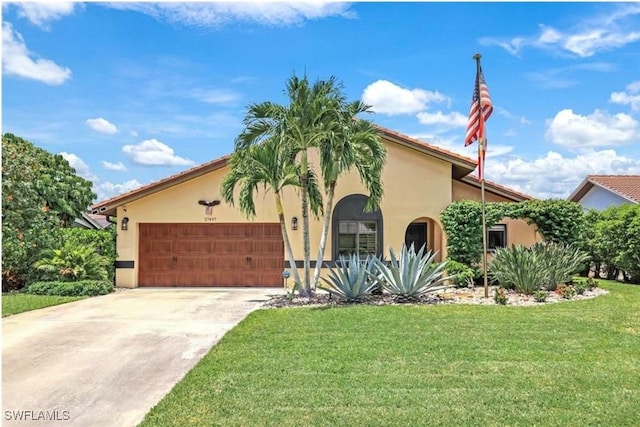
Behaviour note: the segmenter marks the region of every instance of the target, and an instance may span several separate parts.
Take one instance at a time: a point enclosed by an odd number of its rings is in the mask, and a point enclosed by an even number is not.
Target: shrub
[[[537,252],[531,251],[521,245],[517,245],[509,248],[501,248],[496,250],[495,255],[489,266],[489,272],[493,280],[497,280],[502,287],[512,286],[519,292],[530,295],[535,291],[541,288],[542,284],[546,282],[548,275],[546,269],[541,268]]]
[[[340,257],[337,268],[329,268],[329,279],[321,278],[327,286],[319,285],[319,288],[336,294],[348,301],[356,301],[361,299],[366,295],[370,293],[377,284],[373,269],[374,260],[371,256],[362,261],[358,255],[354,254],[348,258]]]
[[[591,290],[598,287],[599,284],[598,281],[591,277],[588,277],[585,283],[587,287],[588,290]]]
[[[413,245],[408,249],[404,243],[398,258],[392,247],[390,251],[390,261],[386,263],[375,257],[374,261],[377,272],[377,278],[385,289],[394,295],[411,299],[416,299],[425,294],[437,291],[449,287],[443,283],[449,278],[444,275],[446,262],[439,263],[434,262],[435,254],[430,251],[424,254],[424,246],[416,253]]]
[[[584,252],[575,244],[567,245],[543,242],[540,242],[533,245],[530,250],[536,254],[533,258],[537,260],[537,264],[532,266],[532,268],[538,268],[546,272],[547,278],[542,284],[544,288],[550,291],[554,291],[559,284],[570,282],[573,276],[583,270],[587,262],[590,258],[588,254]]]
[[[446,267],[447,273],[451,278],[454,285],[458,287],[463,287],[467,286],[471,283],[472,285],[475,276],[475,272],[472,268],[465,265],[454,260],[447,260]]]
[[[536,290],[533,295],[536,302],[541,303],[545,302],[548,295],[546,291],[542,290]]]
[[[82,280],[73,282],[65,281],[45,281],[32,283],[25,288],[25,293],[40,295],[65,296],[91,296],[104,295],[115,291],[112,283],[102,280]]]
[[[93,246],[78,246],[71,242],[67,242],[61,249],[48,249],[42,252],[43,257],[34,264],[34,267],[45,274],[45,277],[50,280],[76,281],[86,279],[107,280],[108,276],[107,267],[110,261],[106,257],[97,253]]]
[[[93,246],[98,254],[105,256],[108,260],[107,268],[108,280],[114,281],[115,275],[115,261],[117,257],[116,244],[117,227],[113,226],[105,230],[86,229],[77,227],[69,228],[63,228],[51,230],[58,243],[51,248],[59,248],[68,243],[78,246]]]
[[[562,284],[557,287],[556,292],[557,293],[561,296],[566,299],[570,299],[574,297],[576,293],[576,290],[571,286],[566,284]]]
[[[575,292],[579,295],[583,295],[584,293],[587,289],[588,288],[586,282],[582,281],[576,281],[574,284],[574,288]]]
[[[497,287],[495,291],[494,296],[494,300],[497,304],[502,305],[506,305],[508,300],[508,297],[505,288],[501,287]]]

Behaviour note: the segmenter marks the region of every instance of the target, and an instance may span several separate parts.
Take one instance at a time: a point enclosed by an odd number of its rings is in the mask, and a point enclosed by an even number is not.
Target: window
[[[507,240],[506,239],[506,224],[499,224],[493,226],[488,229],[487,248],[490,251],[500,248],[506,247]]]
[[[365,208],[367,201],[367,196],[360,194],[351,194],[339,200],[333,211],[331,236],[332,242],[331,261],[338,261],[340,257],[355,254],[365,257],[370,254],[376,255],[382,253],[383,243],[383,218],[380,210],[365,213]]]
[[[376,222],[368,221],[340,221],[338,225],[338,256],[348,256],[352,254],[358,254],[361,256],[365,256],[369,254],[375,255],[377,252],[377,226]]]

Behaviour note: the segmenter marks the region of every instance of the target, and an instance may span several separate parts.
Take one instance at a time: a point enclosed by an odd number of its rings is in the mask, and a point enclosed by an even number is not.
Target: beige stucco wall
[[[428,226],[428,241],[431,247],[439,253],[438,259],[446,258],[446,239],[439,221],[440,212],[454,200],[471,199],[480,201],[480,189],[451,179],[451,163],[427,155],[414,149],[394,143],[387,143],[388,157],[382,176],[384,195],[381,205],[383,220],[383,246],[385,255],[389,255],[389,246],[397,250],[403,245],[407,226],[412,222],[426,222]],[[137,287],[138,267],[138,243],[137,232],[139,223],[198,223],[205,222],[228,223],[249,221],[237,208],[223,203],[212,208],[212,215],[206,216],[204,206],[197,204],[200,199],[210,200],[220,199],[220,186],[229,168],[225,167],[118,207],[117,214],[119,221],[125,216],[129,218],[129,227],[127,231],[118,230],[117,248],[119,261],[134,261],[134,268],[116,268],[116,285],[122,287]],[[300,202],[296,189],[288,188],[283,191],[283,204],[289,236],[296,260],[303,260],[302,220]],[[259,190],[255,197],[256,215],[250,221],[274,223],[278,221],[272,193]],[[518,242],[530,244],[538,240],[535,231],[522,220],[504,219],[508,226],[507,237],[509,244]],[[343,198],[352,194],[368,194],[355,170],[342,176],[337,186],[334,207]],[[315,262],[322,228],[322,218],[317,220],[312,217],[310,221],[310,235],[311,259]],[[330,229],[325,252],[325,261],[331,260],[332,246]],[[487,192],[487,201],[508,201],[502,197]],[[318,170],[317,153],[310,152],[310,163]],[[298,230],[290,230],[292,216],[298,217]]]
[[[133,287],[137,286],[138,268],[138,243],[137,232],[139,223],[193,223],[216,222],[222,223],[243,222],[248,221],[237,208],[222,203],[212,208],[213,215],[209,216],[205,215],[206,207],[198,204],[198,200],[221,200],[220,187],[227,167],[177,185],[118,207],[117,214],[119,221],[124,217],[129,217],[128,230],[124,231],[118,229],[117,244],[118,260],[134,260],[134,269],[116,268],[116,285],[122,287]],[[277,216],[272,195],[259,191],[256,196],[256,222],[278,222]]]
[[[387,144],[388,156],[382,176],[384,195],[380,207],[383,217],[383,240],[384,252],[387,256],[391,245],[397,252],[403,243],[407,226],[416,219],[431,218],[435,224],[430,227],[430,237],[441,229],[439,222],[439,214],[451,201],[451,167],[450,163],[427,156],[412,149],[394,144]],[[284,206],[286,217],[298,216],[300,226],[297,231],[291,231],[291,242],[297,260],[302,260],[303,249],[302,234],[302,222],[300,201],[292,188],[284,192],[285,200]],[[352,194],[368,194],[355,170],[341,177],[336,188],[334,207],[343,198]],[[322,228],[322,219],[310,221],[310,246],[312,250],[312,260],[316,259]],[[331,229],[325,251],[325,260],[330,260],[332,252]],[[312,164],[317,166],[317,156],[313,155],[309,157]]]
[[[384,195],[381,205],[383,220],[383,239],[384,253],[388,255],[388,247],[399,249],[403,242],[407,226],[414,220],[419,219],[429,224],[429,241],[436,244],[441,257],[445,256],[445,246],[438,243],[443,239],[438,214],[451,202],[452,186],[450,163],[429,156],[410,148],[391,143],[387,144],[388,158],[383,174]],[[137,231],[139,223],[184,222],[213,222],[224,223],[249,221],[236,208],[223,203],[213,208],[213,216],[205,217],[205,208],[196,202],[201,199],[211,200],[220,198],[220,187],[223,178],[228,169],[225,167],[205,175],[126,204],[117,209],[118,220],[126,216],[130,219],[128,231],[118,230],[117,248],[119,260],[134,260],[134,268],[118,268],[116,272],[116,285],[123,287],[136,287],[138,274],[138,244]],[[295,190],[290,187],[283,192],[283,203],[290,240],[297,260],[303,260],[302,221],[300,202]],[[259,191],[255,197],[256,217],[250,220],[258,222],[278,222],[272,193]],[[355,170],[342,176],[337,186],[334,205],[344,197],[353,194],[367,194]],[[316,259],[322,227],[322,219],[310,219],[310,228],[312,260]],[[324,259],[330,261],[332,252],[331,234],[329,234]],[[297,215],[299,222],[298,231],[290,230],[290,218]],[[310,152],[310,160],[317,170],[318,162],[316,153]]]
[[[498,224],[506,224],[507,228],[507,246],[514,244],[522,244],[526,246],[530,246],[536,242],[541,240],[541,236],[535,231],[535,225],[530,225],[523,219],[519,219],[503,218]],[[458,181],[454,181],[452,187],[452,201],[468,200],[481,201],[481,190],[474,186]],[[485,191],[485,202],[510,202],[504,197]]]

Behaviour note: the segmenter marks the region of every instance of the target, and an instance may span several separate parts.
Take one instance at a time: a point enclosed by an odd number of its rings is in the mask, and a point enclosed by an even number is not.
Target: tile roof
[[[373,126],[385,135],[397,138],[416,146],[433,152],[440,153],[445,156],[449,157],[468,164],[477,166],[477,162],[476,160],[445,149],[422,141],[381,126],[373,124]]]
[[[227,155],[165,178],[145,185],[130,191],[97,203],[91,207],[92,213],[96,214],[115,215],[115,207],[171,186],[205,174],[225,166],[232,155]],[[378,125],[373,126],[384,136],[397,142],[417,148],[421,151],[449,161],[453,164],[455,178],[460,179],[476,168],[477,161],[431,144],[419,140]],[[530,199],[530,197],[496,184],[484,181],[490,186],[517,199]]]
[[[130,191],[97,203],[90,207],[94,214],[99,213],[109,215],[115,215],[114,211],[116,207],[129,201],[168,187],[197,177],[225,166],[231,155],[227,155],[159,180],[142,186]]]
[[[511,198],[515,201],[520,201],[531,200],[535,199],[532,196],[516,191],[512,189],[491,181],[485,179],[485,189],[488,191]],[[480,188],[480,181],[475,177],[471,175],[467,175],[461,179],[461,181],[475,186]]]
[[[640,203],[640,175],[588,175],[585,179],[569,197],[570,200],[577,201],[581,199],[595,184],[610,191],[634,203]]]

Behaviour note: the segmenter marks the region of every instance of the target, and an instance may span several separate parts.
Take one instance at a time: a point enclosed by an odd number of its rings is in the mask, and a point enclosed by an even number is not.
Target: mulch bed
[[[387,293],[379,295],[369,295],[361,300],[353,302],[346,301],[337,296],[322,292],[309,297],[302,297],[297,295],[292,298],[285,295],[274,296],[263,305],[267,308],[302,307],[309,306],[322,306],[326,307],[356,305],[399,305],[406,304],[419,305],[454,304],[497,305],[493,298],[496,288],[492,285],[489,289],[489,298],[484,298],[484,287],[466,288],[450,288],[434,294],[425,295],[417,299],[393,296]],[[581,295],[575,295],[570,299],[566,299],[554,291],[547,292],[547,300],[542,303],[536,302],[532,295],[525,295],[512,290],[507,290],[507,305],[522,306],[538,305],[594,298],[608,293],[608,291],[600,288],[594,288],[586,291]]]

